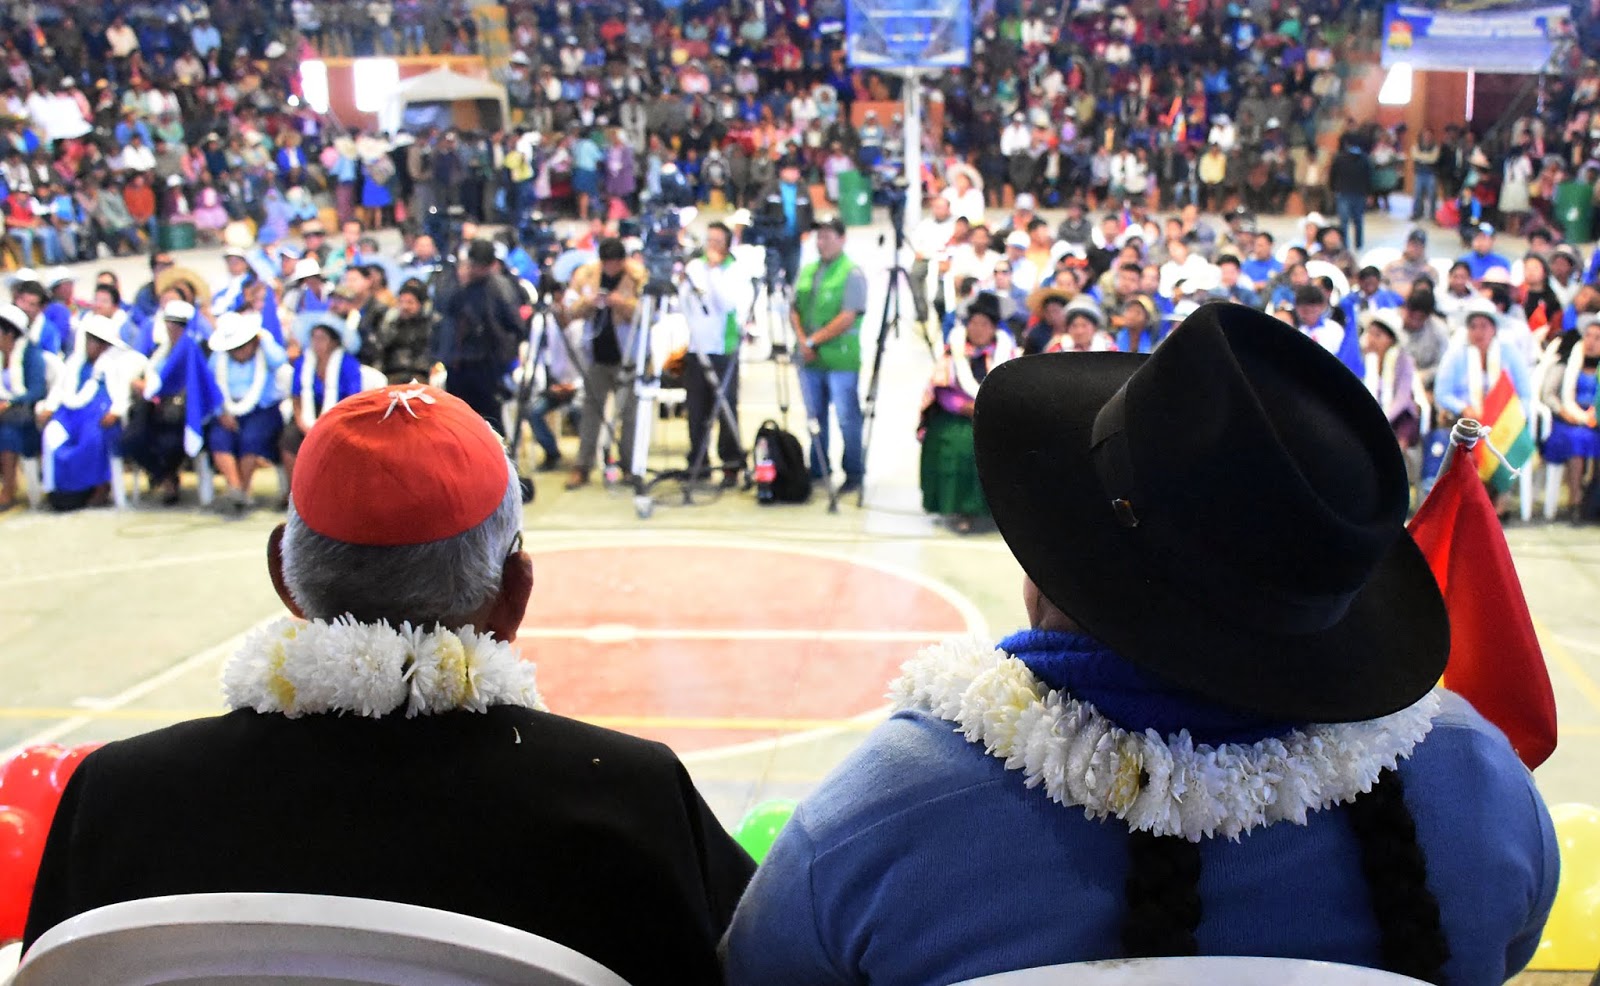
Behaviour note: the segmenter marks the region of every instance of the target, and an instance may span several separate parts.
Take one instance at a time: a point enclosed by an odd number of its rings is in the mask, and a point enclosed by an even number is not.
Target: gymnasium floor
[[[594,488],[567,494],[557,476],[544,478],[526,521],[526,546],[535,556],[537,583],[522,641],[551,709],[668,742],[680,753],[715,810],[728,826],[765,797],[802,797],[882,717],[884,686],[917,647],[950,633],[1001,634],[1022,624],[1019,571],[997,534],[956,537],[922,514],[917,486],[916,406],[930,363],[927,349],[911,327],[890,342],[864,509],[849,499],[832,515],[824,504],[760,507],[750,494],[731,494],[701,507],[674,505],[669,491],[649,519],[639,519],[631,494]],[[55,516],[18,510],[0,517],[0,747],[113,739],[221,710],[217,671],[244,632],[282,613],[263,565],[265,539],[280,516],[266,509],[232,523],[194,507],[191,488],[183,505]],[[1546,650],[1561,715],[1561,747],[1537,778],[1549,802],[1600,802],[1600,550],[1600,529],[1557,526],[1514,527],[1508,534]],[[775,410],[775,365],[746,365],[742,414],[747,436]],[[683,455],[682,425],[676,421],[660,429],[656,461],[664,465]],[[850,251],[859,259],[882,258],[876,230],[852,231]],[[1405,225],[1374,218],[1368,245],[1399,244]],[[212,250],[181,260],[211,277],[221,272]],[[115,261],[130,291],[143,282],[137,262]],[[277,492],[271,476],[256,487],[263,504]]]

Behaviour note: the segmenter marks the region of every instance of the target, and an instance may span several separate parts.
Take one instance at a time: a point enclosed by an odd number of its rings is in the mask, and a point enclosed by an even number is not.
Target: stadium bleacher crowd
[[[357,388],[356,361],[389,380],[417,375],[446,357],[453,321],[440,289],[479,222],[509,226],[493,267],[536,283],[541,234],[529,211],[581,220],[560,246],[584,261],[646,201],[671,192],[744,215],[781,201],[792,277],[806,225],[796,203],[827,210],[845,172],[893,171],[903,159],[899,121],[853,108],[896,98],[900,81],[844,65],[841,5],[508,4],[508,52],[500,53],[514,120],[496,132],[352,133],[302,100],[297,66],[308,56],[474,51],[477,19],[463,3],[170,2],[6,5],[0,188],[20,342],[10,347],[0,504],[17,500],[17,465],[38,462],[43,416],[79,411],[63,390],[87,386],[96,339],[155,363],[120,374],[104,414],[137,435],[162,388],[174,404],[193,354],[221,393],[180,428],[180,409],[166,407],[161,455],[122,434],[86,456],[142,462],[166,498],[175,499],[180,434],[206,447],[240,508],[255,468],[283,461],[314,416],[275,425],[265,412],[240,427],[216,427],[228,404],[259,412],[308,388],[324,401],[321,369],[346,367],[342,393]],[[1482,407],[1433,393],[1434,378],[1479,306],[1518,357],[1520,396],[1541,444],[1591,413],[1587,373],[1564,375],[1599,304],[1600,258],[1566,238],[1552,211],[1557,186],[1584,181],[1600,203],[1600,72],[1572,45],[1525,116],[1416,136],[1347,119],[1343,101],[1351,71],[1374,60],[1378,18],[1370,6],[1344,3],[1181,5],[979,5],[971,69],[924,80],[942,127],[926,134],[922,185],[931,213],[910,235],[916,311],[940,337],[953,330],[978,292],[992,291],[1017,350],[1153,347],[1190,303],[1220,297],[1269,310],[1332,347],[1379,395],[1397,393],[1397,431],[1422,461],[1441,416]],[[1363,217],[1409,187],[1417,226],[1403,251],[1366,252]],[[77,284],[60,265],[109,253],[154,253],[150,284]],[[165,244],[188,242],[182,230],[236,252],[221,288],[176,274]],[[1304,217],[1304,234],[1279,243],[1254,218],[1291,208]],[[255,320],[272,342],[220,332],[225,313]],[[1498,230],[1529,237],[1527,256],[1496,252]],[[403,252],[385,254],[372,232],[398,223]],[[93,465],[90,498],[105,499],[105,467]],[[42,485],[74,484],[71,468],[44,472]],[[182,317],[184,333],[165,340],[165,319]]]

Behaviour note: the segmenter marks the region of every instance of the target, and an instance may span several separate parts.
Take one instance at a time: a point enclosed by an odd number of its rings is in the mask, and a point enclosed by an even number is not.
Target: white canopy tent
[[[379,113],[380,129],[393,134],[401,130],[406,107],[412,104],[424,103],[493,102],[498,109],[499,121],[485,129],[494,129],[510,121],[506,87],[489,80],[463,75],[446,68],[441,68],[402,80],[386,105]]]

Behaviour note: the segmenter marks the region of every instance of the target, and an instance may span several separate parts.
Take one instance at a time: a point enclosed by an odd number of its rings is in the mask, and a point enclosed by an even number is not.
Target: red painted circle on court
[[[932,640],[973,629],[952,598],[918,581],[840,558],[755,548],[684,546],[610,547],[555,550],[535,554],[536,586],[520,642],[524,657],[538,664],[540,690],[551,710],[665,742],[680,752],[724,747],[806,731],[883,707],[886,688],[903,662]]]

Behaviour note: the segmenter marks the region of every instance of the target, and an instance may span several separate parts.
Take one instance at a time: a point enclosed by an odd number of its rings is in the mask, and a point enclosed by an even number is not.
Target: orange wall
[[[346,58],[330,58],[324,60],[327,66],[330,112],[347,127],[357,130],[375,129],[378,123],[376,114],[360,112],[356,110],[353,76],[353,60]],[[398,58],[399,75],[402,80],[442,68],[447,68],[459,74],[481,78],[489,78],[483,56],[422,56]]]

